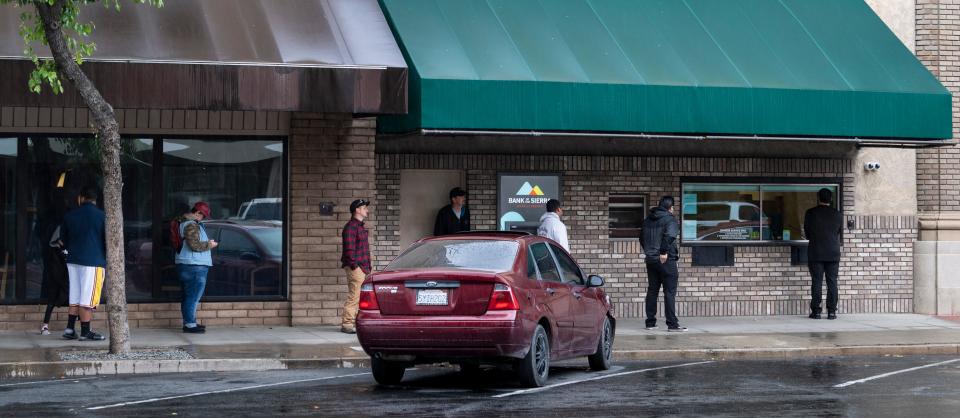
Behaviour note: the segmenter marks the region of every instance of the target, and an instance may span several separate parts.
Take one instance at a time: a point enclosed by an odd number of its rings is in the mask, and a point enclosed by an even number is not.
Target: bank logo
[[[539,185],[533,186],[528,182],[525,182],[515,195],[522,196],[543,196],[544,194]]]

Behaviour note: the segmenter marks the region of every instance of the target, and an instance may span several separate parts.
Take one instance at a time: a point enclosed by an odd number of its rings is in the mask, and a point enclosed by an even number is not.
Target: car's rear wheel
[[[603,326],[599,340],[596,352],[588,357],[589,364],[591,369],[600,371],[609,369],[612,362],[612,351],[614,336],[613,328],[611,323],[609,317],[605,317]]]
[[[371,360],[372,372],[375,379],[379,384],[389,385],[398,384],[402,379],[406,368],[406,364],[401,362],[384,360],[375,356]]]
[[[550,344],[548,336],[543,326],[538,324],[533,334],[530,350],[525,357],[518,362],[517,367],[517,373],[520,380],[521,384],[527,387],[540,387],[545,385],[548,379],[550,362]]]

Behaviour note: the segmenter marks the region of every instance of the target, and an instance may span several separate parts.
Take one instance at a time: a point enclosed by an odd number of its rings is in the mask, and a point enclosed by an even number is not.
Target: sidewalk
[[[842,316],[837,320],[812,320],[802,316],[681,318],[682,324],[690,329],[685,333],[667,333],[664,324],[658,330],[646,331],[640,319],[622,319],[618,320],[615,344],[615,358],[619,360],[688,359],[745,359],[859,355],[960,354],[960,320],[912,314],[860,314]],[[155,348],[181,348],[193,356],[192,360],[61,361],[59,353],[74,350],[106,350],[107,342],[80,342],[61,339],[57,329],[48,336],[41,336],[35,331],[0,331],[0,379],[19,377],[56,377],[113,374],[203,371],[226,371],[332,367],[368,367],[368,358],[359,346],[355,336],[340,333],[337,327],[261,327],[257,328],[212,328],[205,334],[184,334],[178,329],[132,329],[132,345],[134,349]]]

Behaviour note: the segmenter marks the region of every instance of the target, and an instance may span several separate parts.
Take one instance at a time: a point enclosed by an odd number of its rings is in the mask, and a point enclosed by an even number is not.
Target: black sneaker
[[[205,333],[205,327],[202,327],[198,325],[199,326],[193,327],[189,327],[183,326],[182,330],[183,330],[184,333],[188,333],[201,334]]]
[[[77,334],[74,330],[70,329],[66,329],[62,335],[62,338],[70,340],[74,340],[78,339],[78,335]]]
[[[813,319],[821,319],[821,315],[817,313],[812,313],[808,315],[808,318]]]
[[[835,320],[837,319],[837,315],[833,313],[829,313],[827,319],[830,320]]]
[[[87,332],[82,334],[79,339],[80,341],[84,341],[88,340],[93,341],[102,341],[106,338],[102,335],[93,331],[89,331]]]
[[[355,334],[357,333],[356,328],[350,327],[342,326],[340,331],[343,333],[350,334]]]
[[[680,326],[676,327],[674,327],[668,328],[668,332],[684,332],[688,331],[688,328]]]
[[[645,328],[647,330],[653,330],[657,329],[657,326],[655,325],[646,325]]]

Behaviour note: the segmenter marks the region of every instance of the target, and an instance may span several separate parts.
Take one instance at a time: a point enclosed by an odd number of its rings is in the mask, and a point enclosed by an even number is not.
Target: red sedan
[[[588,357],[591,368],[604,371],[610,367],[615,326],[612,307],[602,288],[603,278],[596,275],[585,276],[573,258],[554,241],[542,237],[506,232],[475,232],[428,238],[418,241],[389,264],[384,271],[370,275],[362,285],[357,327],[360,344],[371,358],[374,377],[380,384],[395,384],[401,380],[406,368],[418,363],[449,362],[459,364],[462,370],[474,370],[481,364],[512,362],[522,384],[535,387],[544,385],[548,379],[550,362],[582,356]]]

